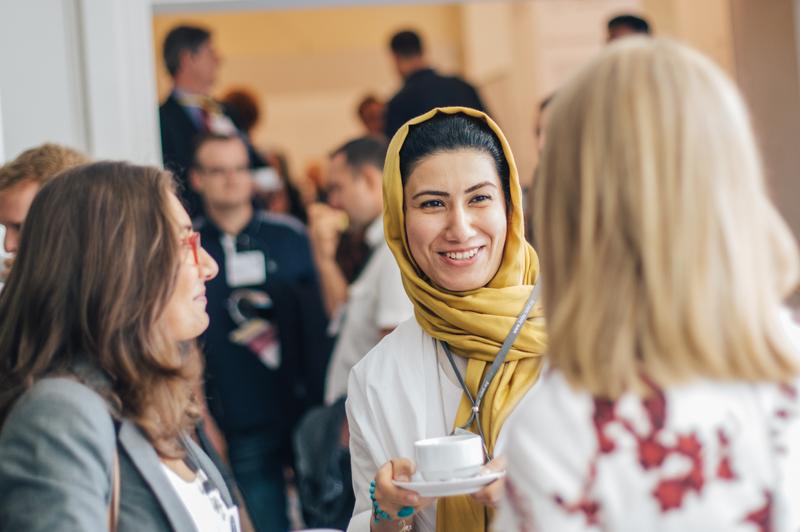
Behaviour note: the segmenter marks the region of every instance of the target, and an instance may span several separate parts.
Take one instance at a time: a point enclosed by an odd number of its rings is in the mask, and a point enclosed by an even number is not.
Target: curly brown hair
[[[0,167],[0,191],[6,190],[23,181],[32,181],[43,185],[61,172],[70,168],[90,162],[89,158],[84,154],[68,147],[50,143],[47,143],[24,151],[13,160]]]

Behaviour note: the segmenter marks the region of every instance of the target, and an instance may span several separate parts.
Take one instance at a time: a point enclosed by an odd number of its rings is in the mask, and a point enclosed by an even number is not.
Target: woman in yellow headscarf
[[[351,371],[347,407],[350,431],[350,446],[356,505],[349,530],[486,531],[490,509],[497,500],[499,483],[489,485],[476,494],[425,500],[416,492],[399,488],[393,481],[412,480],[414,441],[446,435],[461,426],[482,436],[488,458],[502,449],[502,426],[518,402],[527,394],[538,377],[545,340],[540,310],[533,307],[538,270],[538,257],[524,239],[521,193],[517,172],[509,146],[498,126],[486,114],[467,108],[441,108],[411,120],[396,133],[390,145],[384,169],[384,220],[386,240],[400,267],[405,289],[415,308],[415,317],[396,328]]]

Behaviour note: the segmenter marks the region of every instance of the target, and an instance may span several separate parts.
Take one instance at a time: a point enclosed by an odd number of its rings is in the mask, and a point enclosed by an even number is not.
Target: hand
[[[416,470],[414,463],[407,459],[395,458],[383,465],[378,471],[375,478],[375,498],[382,510],[387,513],[394,519],[398,519],[398,512],[404,507],[410,507],[414,508],[414,514],[433,503],[434,499],[420,497],[418,493],[395,486],[391,480],[409,481]]]
[[[503,495],[504,489],[505,478],[501,478],[492,482],[476,493],[471,496],[478,502],[490,508],[496,508],[500,501]],[[505,470],[506,462],[503,457],[496,457],[483,468],[482,472],[487,473]]]
[[[345,212],[321,203],[316,203],[309,206],[307,210],[308,219],[309,235],[313,250],[318,260],[334,260],[337,247],[342,233],[347,227],[347,216]]]
[[[6,282],[10,273],[11,268],[13,265],[15,257],[12,255],[7,257],[2,260],[2,264],[0,267],[0,282]]]

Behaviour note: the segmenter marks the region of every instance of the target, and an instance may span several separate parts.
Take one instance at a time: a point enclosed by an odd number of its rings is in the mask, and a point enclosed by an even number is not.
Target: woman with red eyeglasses
[[[190,219],[176,197],[171,174],[157,169],[104,161],[69,170],[43,188],[35,198],[24,227],[16,264],[0,297],[0,531],[74,530],[239,531],[239,514],[217,468],[187,435],[197,421],[200,409],[194,393],[201,374],[193,341],[208,327],[204,284],[218,273],[217,265],[200,245],[199,235],[191,230]]]

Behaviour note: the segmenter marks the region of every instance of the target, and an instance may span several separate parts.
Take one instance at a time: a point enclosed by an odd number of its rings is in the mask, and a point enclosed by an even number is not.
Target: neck
[[[406,79],[415,73],[421,70],[428,68],[428,65],[424,58],[420,57],[415,58],[411,58],[406,60],[406,64],[404,66],[404,79]]]
[[[187,75],[177,74],[174,79],[174,88],[190,94],[203,95],[210,95],[211,89],[208,85]]]
[[[222,231],[227,234],[234,235],[238,235],[247,225],[253,217],[253,206],[248,201],[246,204],[233,207],[206,204],[206,212],[210,220]]]

